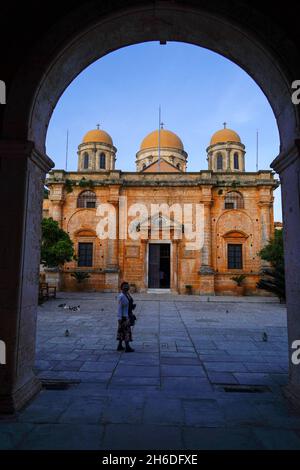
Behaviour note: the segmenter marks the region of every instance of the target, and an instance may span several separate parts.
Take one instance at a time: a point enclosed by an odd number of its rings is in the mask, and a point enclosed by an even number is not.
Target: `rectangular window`
[[[241,269],[243,268],[242,257],[242,244],[228,244],[228,269]]]
[[[223,170],[223,156],[220,154],[218,154],[217,157],[217,170]]]
[[[91,267],[93,264],[93,243],[79,243],[78,246],[78,267]]]
[[[234,169],[239,169],[239,156],[238,154],[234,154]]]

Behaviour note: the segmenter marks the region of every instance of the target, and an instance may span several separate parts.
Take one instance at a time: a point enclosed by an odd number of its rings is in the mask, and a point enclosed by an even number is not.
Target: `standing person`
[[[128,315],[131,327],[132,326],[134,326],[136,319],[136,317],[133,312],[135,310],[136,306],[130,293],[129,290],[124,294],[127,296],[129,302],[128,309]]]
[[[121,292],[118,297],[118,324],[117,339],[119,342],[117,350],[120,351],[124,350],[122,343],[124,340],[125,344],[125,352],[134,352],[134,348],[133,350],[128,343],[132,341],[132,336],[129,315],[129,299],[127,295],[129,291],[129,285],[126,281],[121,284]]]

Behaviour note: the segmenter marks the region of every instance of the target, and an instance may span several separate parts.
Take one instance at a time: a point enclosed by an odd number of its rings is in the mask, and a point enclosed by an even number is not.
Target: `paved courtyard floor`
[[[58,299],[49,301],[39,307],[36,372],[43,384],[43,390],[26,408],[13,417],[0,417],[0,449],[169,449],[300,449],[300,418],[282,397],[282,388],[287,382],[288,357],[287,350],[286,309],[272,298],[255,298],[205,297],[162,295],[135,295],[137,322],[133,330],[135,353],[128,354],[116,352],[116,295],[93,293],[60,293]],[[70,311],[57,306],[63,303],[72,306],[80,305],[80,311]]]

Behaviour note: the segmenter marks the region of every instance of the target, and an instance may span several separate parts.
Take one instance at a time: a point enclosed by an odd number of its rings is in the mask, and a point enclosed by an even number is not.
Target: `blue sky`
[[[232,62],[217,54],[197,46],[173,42],[161,45],[157,42],[149,42],[120,49],[100,59],[83,71],[68,87],[57,104],[50,122],[47,137],[47,154],[54,160],[56,168],[65,168],[66,142],[67,128],[69,135],[68,170],[77,170],[77,148],[86,132],[98,124],[112,136],[114,144],[118,148],[116,168],[126,171],[135,171],[135,155],[144,137],[158,127],[158,109],[161,104],[162,120],[165,124],[165,128],[173,131],[180,137],[189,156],[188,171],[196,171],[207,169],[206,150],[212,134],[221,127],[225,120],[228,127],[237,131],[246,147],[246,171],[256,171],[256,131],[259,130],[259,169],[270,169],[269,165],[279,152],[279,136],[276,122],[271,108],[263,93],[249,75]],[[275,191],[275,220],[281,220],[280,188]]]

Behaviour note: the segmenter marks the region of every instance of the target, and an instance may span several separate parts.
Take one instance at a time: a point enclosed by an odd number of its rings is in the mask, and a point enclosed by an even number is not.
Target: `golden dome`
[[[231,142],[236,142],[241,143],[241,140],[238,134],[234,131],[230,129],[226,128],[220,130],[213,134],[212,139],[211,137],[210,145],[213,145],[218,143]]]
[[[113,145],[113,143],[112,139],[108,133],[104,131],[99,129],[94,129],[96,130],[91,130],[85,134],[85,135],[82,142],[85,143],[95,142],[109,144],[109,145]]]
[[[160,131],[160,148],[173,148],[182,150],[184,149],[183,144],[180,138],[174,133],[168,130],[162,129]],[[158,148],[159,142],[159,131],[155,130],[146,136],[142,142],[140,149],[143,150],[150,148]]]

